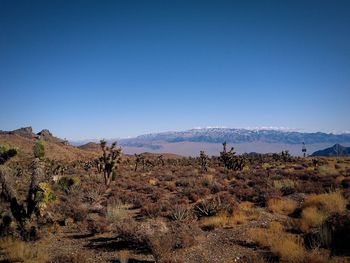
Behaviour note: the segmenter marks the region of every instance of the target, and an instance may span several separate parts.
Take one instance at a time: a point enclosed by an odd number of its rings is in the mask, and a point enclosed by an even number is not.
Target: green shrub
[[[56,200],[56,196],[48,183],[43,182],[38,184],[35,194],[35,200],[39,209],[41,215],[43,215],[46,208],[48,204],[55,201]]]
[[[216,215],[219,212],[224,209],[224,207],[221,202],[220,198],[212,198],[214,199],[210,199],[202,201],[196,204],[193,209],[195,214],[199,218],[203,217]]]
[[[8,145],[4,144],[5,145],[0,145],[0,165],[3,164],[12,157],[14,157],[18,152],[19,151],[15,148],[10,148]]]
[[[68,176],[63,176],[63,177],[59,179],[58,183],[61,188],[63,191],[67,191],[74,186],[79,185],[80,183],[80,179],[78,177]]]
[[[37,140],[33,148],[34,157],[36,158],[43,159],[45,155],[45,146],[44,141],[40,140]]]

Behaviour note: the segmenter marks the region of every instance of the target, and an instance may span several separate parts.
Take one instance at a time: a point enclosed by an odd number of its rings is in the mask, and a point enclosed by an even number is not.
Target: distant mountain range
[[[203,128],[201,129],[193,129],[185,131],[166,132],[141,135],[134,138],[122,139],[117,140],[118,144],[122,146],[125,153],[131,154],[144,152],[163,153],[169,153],[194,156],[198,155],[200,150],[203,150],[210,155],[218,155],[222,148],[222,143],[226,141],[229,147],[234,147],[237,153],[247,153],[251,152],[266,153],[280,152],[283,150],[289,150],[292,155],[302,155],[301,151],[303,141],[306,145],[307,149],[307,153],[312,153],[320,149],[324,149],[338,143],[340,148],[350,146],[350,134],[337,134],[317,132],[313,133],[280,130],[264,129],[259,130],[224,128]],[[40,139],[60,145],[67,145],[68,142],[52,135],[49,131],[45,129],[40,132],[35,134],[30,126],[12,131],[0,131],[0,134],[4,139],[11,135],[18,136],[31,140]],[[70,142],[71,145],[78,146],[82,150],[90,152],[95,152],[99,151],[98,140],[88,140],[90,141]],[[116,141],[111,138],[108,142]]]
[[[337,134],[318,132],[311,133],[291,131],[267,129],[245,129],[223,128],[204,128],[200,129],[194,129],[183,131],[155,133],[138,136],[134,138],[118,140],[118,143],[131,152],[147,151],[154,152],[169,152],[186,155],[197,155],[200,149],[206,150],[210,154],[218,154],[221,149],[221,144],[225,141],[229,144],[233,145],[239,153],[248,152],[259,152],[263,153],[270,152],[278,152],[284,150],[288,150],[295,155],[301,155],[301,146],[303,142],[306,144],[308,152],[312,152],[339,143],[350,146],[350,134],[346,133],[342,134]]]
[[[350,143],[350,134],[337,134],[317,132],[313,133],[297,132],[293,131],[273,130],[268,129],[264,130],[236,129],[232,128],[204,128],[200,129],[193,129],[185,131],[171,132],[156,133],[144,135],[141,135],[135,138],[119,140],[126,146],[132,146],[152,143],[161,142],[175,143],[178,142],[194,142],[217,143],[221,143],[225,141],[228,143],[241,143],[256,142],[256,141],[268,143],[300,144],[303,142],[307,144],[324,143],[332,143],[345,142]]]
[[[335,144],[334,146],[327,148],[326,149],[317,151],[312,154],[312,156],[322,156],[326,157],[343,156],[350,156],[350,147],[345,147],[339,144]]]

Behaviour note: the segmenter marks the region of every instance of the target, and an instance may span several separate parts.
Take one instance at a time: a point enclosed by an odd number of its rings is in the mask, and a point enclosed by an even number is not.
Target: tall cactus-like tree
[[[37,140],[34,145],[33,148],[33,153],[35,158],[43,159],[45,156],[45,144],[43,140]]]
[[[2,190],[2,194],[3,200],[9,204],[12,216],[16,221],[18,229],[22,237],[28,240],[33,233],[33,227],[28,224],[34,214],[40,215],[40,208],[47,202],[52,200],[45,200],[42,198],[42,194],[44,191],[38,182],[38,179],[43,176],[43,169],[42,164],[37,157],[32,164],[32,169],[33,169],[30,182],[28,189],[27,196],[25,200],[20,200],[19,195],[11,185],[9,182],[9,178],[11,174],[11,170],[4,165],[0,165],[0,183]]]
[[[243,169],[245,165],[244,158],[240,156],[235,156],[236,152],[235,153],[233,146],[228,152],[226,148],[227,144],[225,141],[223,144],[223,150],[220,154],[219,160],[223,163],[224,167],[230,170],[235,170],[235,171]]]
[[[146,160],[145,161],[145,157],[142,153],[140,154],[135,154],[135,169],[133,170],[137,171],[138,166],[141,165],[142,165],[143,169],[144,170],[145,170]]]
[[[230,169],[232,169],[232,162],[233,156],[234,156],[236,152],[235,152],[233,147],[229,150],[231,151],[227,151],[227,145],[226,141],[222,144],[223,146],[223,150],[224,151],[220,152],[220,160],[223,164],[225,168]]]
[[[163,155],[159,155],[157,158],[157,164],[163,166],[165,165],[164,158],[163,160]]]
[[[200,151],[199,162],[201,167],[201,171],[203,172],[207,172],[208,171],[208,167],[209,157],[210,156],[206,155],[204,151]]]
[[[284,162],[288,162],[291,161],[291,156],[288,150],[283,151],[281,153],[281,157]]]
[[[122,158],[122,149],[117,147],[117,143],[115,141],[109,148],[106,141],[101,139],[100,144],[101,148],[103,152],[102,156],[100,160],[102,161],[102,169],[104,177],[104,181],[106,186],[109,186],[113,178],[113,173],[118,167],[121,162]]]

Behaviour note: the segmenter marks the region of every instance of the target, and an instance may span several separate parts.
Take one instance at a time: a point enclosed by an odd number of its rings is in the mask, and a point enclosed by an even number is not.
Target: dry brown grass
[[[310,263],[348,263],[349,261],[347,258],[343,257],[331,257],[330,252],[327,250],[315,248],[315,249],[312,250],[306,255],[305,262]]]
[[[306,231],[311,228],[317,227],[321,225],[327,217],[327,214],[321,210],[315,207],[308,207],[304,209],[303,208],[302,215],[300,222],[300,229],[304,231]]]
[[[349,261],[346,257],[331,257],[329,250],[322,250],[317,247],[309,251],[304,248],[303,240],[300,236],[285,232],[282,225],[278,222],[275,221],[270,223],[269,227],[267,229],[259,228],[253,228],[248,230],[248,233],[251,239],[258,244],[263,247],[268,247],[273,253],[279,257],[281,262],[306,263],[344,263]]]
[[[120,263],[127,263],[129,262],[130,252],[127,250],[122,250],[117,253],[117,257]]]
[[[312,194],[305,199],[304,207],[302,212],[302,216],[300,222],[300,230],[306,231],[311,228],[317,227],[321,225],[327,217],[333,214],[339,213],[343,213],[346,209],[347,201],[342,195],[340,191],[333,192],[321,194]]]
[[[332,162],[327,165],[323,165],[318,167],[318,171],[321,176],[334,175],[338,174],[339,172],[335,167],[334,163]]]
[[[307,207],[314,206],[319,208],[330,214],[339,213],[341,213],[345,211],[347,203],[346,199],[345,199],[340,191],[335,191],[333,192],[321,194],[312,194],[307,197],[304,204],[304,207]]]
[[[295,182],[289,179],[284,179],[280,180],[274,180],[273,183],[275,189],[280,190],[283,188],[294,188],[295,186]]]
[[[202,226],[223,227],[231,227],[235,225],[243,224],[249,221],[254,220],[258,218],[259,214],[253,207],[253,204],[250,202],[242,202],[231,214],[223,213],[214,216],[202,218],[201,223]]]
[[[304,248],[302,239],[299,236],[284,232],[283,228],[281,224],[277,222],[271,222],[268,229],[257,228],[253,228],[248,231],[249,236],[258,244],[261,246],[270,248],[272,252],[280,257],[282,261],[291,262],[303,262],[306,252]]]
[[[268,207],[272,212],[281,214],[286,215],[287,215],[293,212],[297,207],[297,202],[293,200],[289,199],[283,199],[273,198],[268,201]]]
[[[107,205],[107,219],[111,222],[116,222],[129,218],[129,213],[128,209],[133,205],[126,205],[119,203],[112,203]]]
[[[200,222],[202,226],[207,227],[227,227],[229,224],[229,215],[225,213],[220,213],[222,214],[214,215],[216,216],[206,217],[202,218]]]
[[[44,248],[38,243],[35,244],[18,240],[9,237],[7,238],[0,239],[0,247],[6,259],[10,262],[36,263],[43,263],[48,262],[49,258]]]

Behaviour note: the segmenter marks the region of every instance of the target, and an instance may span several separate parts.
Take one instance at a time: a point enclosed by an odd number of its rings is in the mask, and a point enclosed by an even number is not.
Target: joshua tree
[[[163,157],[163,155],[160,155],[157,157],[157,161],[158,165],[164,166],[165,164]]]
[[[138,165],[141,164],[142,164],[143,168],[144,171],[145,167],[145,163],[146,164],[145,160],[145,156],[142,154],[135,154],[136,159],[135,162],[135,171],[137,171]]]
[[[227,145],[225,141],[223,144],[223,150],[224,151],[220,152],[220,161],[223,163],[224,167],[230,170],[235,170],[235,171],[243,169],[245,165],[243,157],[241,157],[235,156],[236,152],[235,152],[233,147],[228,151],[227,152],[226,147]]]
[[[56,164],[58,165],[54,168],[52,173],[54,174],[52,175],[63,175],[64,173],[67,169],[64,165],[59,163],[60,164]]]
[[[208,170],[208,163],[209,159],[208,155],[206,155],[204,151],[200,151],[199,162],[200,162],[201,170],[202,171],[203,171],[207,172]]]
[[[145,164],[146,169],[149,170],[151,169],[156,165],[155,162],[149,159],[146,159]]]
[[[86,171],[88,171],[93,167],[93,163],[90,161],[88,161],[84,163],[84,170]]]
[[[318,159],[312,159],[313,164],[315,168],[320,164],[318,163],[320,163]]]
[[[118,167],[121,162],[122,156],[122,150],[121,148],[117,148],[117,144],[116,142],[112,143],[111,147],[107,146],[107,142],[105,140],[101,140],[100,143],[101,148],[103,152],[103,154],[101,158],[100,158],[102,165],[102,169],[104,177],[105,185],[109,186],[111,181],[115,178],[112,177],[114,172]]]
[[[26,199],[22,201],[19,199],[18,194],[11,186],[9,182],[9,177],[11,173],[10,169],[4,165],[0,165],[0,183],[2,190],[2,196],[4,201],[9,203],[12,216],[16,221],[20,233],[23,238],[28,239],[35,234],[35,226],[30,227],[29,224],[33,214],[41,215],[43,209],[47,203],[55,199],[55,197],[50,188],[47,184],[43,183],[38,183],[38,178],[42,176],[43,172],[42,165],[39,159],[37,157],[32,164],[33,171],[31,176],[30,185],[29,185]]]
[[[45,148],[44,141],[42,140],[37,140],[33,148],[34,157],[36,158],[43,159],[45,155]]]
[[[281,154],[282,160],[285,162],[287,162],[291,160],[291,156],[288,150],[284,150],[286,151],[282,151]]]
[[[223,150],[224,151],[220,152],[220,160],[223,164],[225,168],[229,169],[233,169],[232,162],[232,160],[236,152],[235,152],[233,147],[231,148],[229,152],[228,153],[226,147],[227,145],[226,141],[222,144],[223,146]]]
[[[98,173],[101,173],[103,168],[103,157],[101,157],[99,158],[95,160],[94,159],[94,163],[97,169]]]

